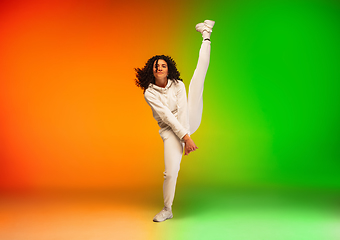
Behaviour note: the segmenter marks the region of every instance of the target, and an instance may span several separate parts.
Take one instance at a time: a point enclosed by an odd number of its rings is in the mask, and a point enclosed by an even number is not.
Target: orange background
[[[159,12],[159,5],[138,1],[19,1],[1,5],[1,40],[0,44],[1,58],[0,62],[1,92],[1,136],[3,141],[1,155],[1,189],[82,188],[98,188],[146,185],[156,182],[152,176],[145,178],[155,168],[162,168],[162,161],[155,163],[152,159],[155,154],[159,155],[162,151],[162,143],[158,135],[158,127],[143,97],[142,91],[134,85],[134,67],[142,67],[148,58],[159,53],[169,54],[177,44],[171,44],[171,39],[159,40],[150,40],[159,35],[167,37],[175,35],[176,18],[155,18],[155,13]],[[174,11],[178,6],[172,4],[167,6],[167,11]]]

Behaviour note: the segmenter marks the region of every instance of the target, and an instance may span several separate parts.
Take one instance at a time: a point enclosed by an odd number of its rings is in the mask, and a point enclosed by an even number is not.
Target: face
[[[156,79],[165,78],[167,77],[168,73],[168,67],[166,61],[162,59],[159,59],[158,62],[157,67],[158,65],[158,69],[156,71],[156,63],[157,61],[154,62],[153,71],[153,73]]]

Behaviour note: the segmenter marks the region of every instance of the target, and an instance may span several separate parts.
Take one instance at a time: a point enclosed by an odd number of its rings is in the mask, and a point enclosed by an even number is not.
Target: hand
[[[186,134],[184,138],[183,138],[185,142],[185,155],[187,155],[191,152],[197,150],[195,149],[199,149],[198,148],[195,144],[193,140],[187,135]]]

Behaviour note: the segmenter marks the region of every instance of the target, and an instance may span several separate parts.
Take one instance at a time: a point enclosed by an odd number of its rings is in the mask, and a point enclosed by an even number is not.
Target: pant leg
[[[164,140],[164,158],[165,166],[164,177],[163,190],[164,206],[171,209],[175,193],[175,189],[179,170],[180,170],[180,164],[183,152],[183,143],[181,143],[179,138],[171,131],[168,138]]]
[[[190,134],[192,134],[196,131],[200,124],[202,116],[203,104],[203,92],[204,82],[207,71],[209,65],[210,57],[210,41],[203,41],[200,51],[199,56],[198,63],[193,76],[190,83],[189,87],[188,100],[188,106],[190,130]],[[164,159],[165,165],[163,189],[164,206],[171,209],[174,198],[178,174],[180,167],[181,160],[183,152],[184,144],[180,142],[180,139],[171,131],[168,138],[164,140]]]
[[[188,99],[189,124],[190,126],[190,134],[193,134],[198,128],[201,122],[203,107],[203,94],[204,82],[205,78],[208,68],[210,60],[210,49],[211,51],[210,41],[203,41],[201,45],[197,66],[194,73],[189,86]]]

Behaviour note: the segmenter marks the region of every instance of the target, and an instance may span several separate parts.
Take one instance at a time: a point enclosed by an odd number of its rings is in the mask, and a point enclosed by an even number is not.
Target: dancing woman
[[[177,178],[184,149],[186,155],[198,148],[190,136],[196,131],[200,124],[202,116],[203,102],[203,94],[204,82],[210,59],[210,36],[215,22],[210,20],[206,20],[196,25],[196,30],[202,34],[203,40],[200,49],[198,63],[189,86],[188,99],[187,99],[185,86],[181,78],[175,62],[171,57],[162,55],[157,55],[149,59],[142,69],[136,67],[136,85],[144,90],[144,96],[146,101],[152,110],[153,116],[156,120],[160,128],[159,132],[164,144],[164,161],[165,165],[163,189],[164,207],[153,219],[154,222],[161,222],[173,217],[172,210],[172,205],[175,193]]]

